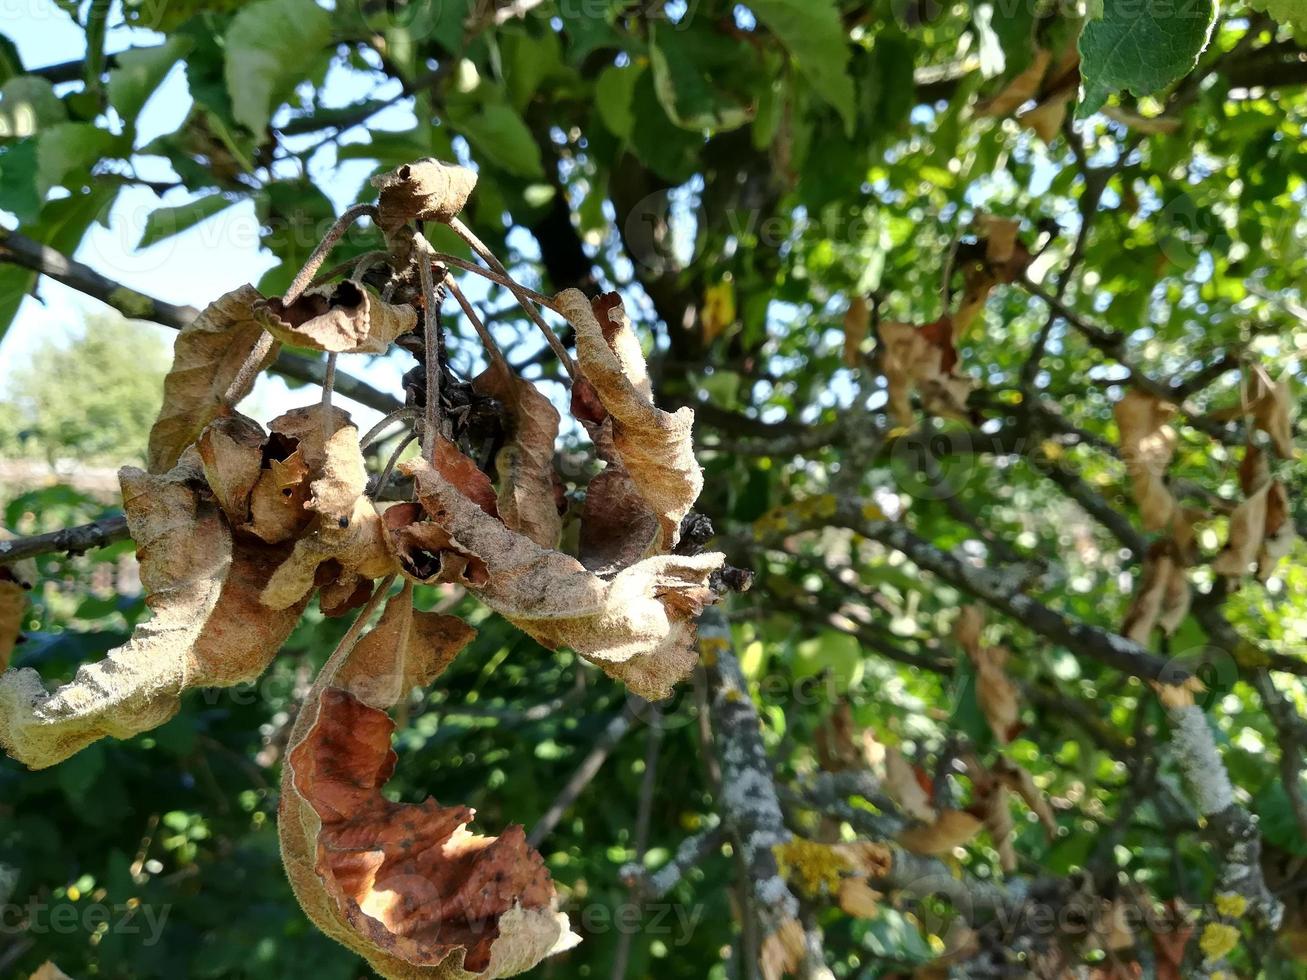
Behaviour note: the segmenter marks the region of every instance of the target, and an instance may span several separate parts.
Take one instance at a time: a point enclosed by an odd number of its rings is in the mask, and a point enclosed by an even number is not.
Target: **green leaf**
[[[37,188],[37,151],[38,141],[36,137],[27,137],[0,147],[0,208],[13,213],[22,224],[35,221],[40,211],[43,198]]]
[[[628,65],[623,67],[608,66],[601,71],[595,83],[594,98],[599,115],[605,126],[615,135],[622,139],[630,138],[635,119],[632,108],[635,85],[643,69]]]
[[[208,194],[182,205],[156,209],[148,215],[138,248],[145,248],[188,229],[231,206],[235,202],[220,194]]]
[[[656,93],[669,118],[682,127],[694,130],[722,131],[737,128],[751,119],[757,96],[752,90],[761,76],[753,48],[716,32],[691,29],[659,30],[650,25],[650,57]]]
[[[852,135],[855,125],[855,91],[853,81],[847,70],[850,57],[849,45],[835,0],[750,0],[748,6],[765,26],[777,36],[793,56],[801,73],[807,78],[818,94],[837,110],[844,122],[846,134]]]
[[[1114,91],[1128,90],[1138,97],[1159,91],[1185,75],[1194,67],[1210,36],[1216,13],[1214,0],[1197,0],[1192,4],[1175,4],[1153,0],[1104,0],[1102,19],[1088,21],[1083,30],[1079,42],[1084,93],[1078,113],[1083,116],[1099,109]]]
[[[39,133],[43,128],[67,120],[67,111],[56,95],[50,83],[44,79],[34,75],[22,75],[9,79],[0,89],[0,138],[24,137]]]
[[[177,36],[158,46],[130,49],[119,54],[115,68],[109,72],[108,89],[109,102],[122,118],[130,124],[134,124],[144,104],[162,82],[177,61],[191,49],[192,41],[184,36]]]
[[[490,104],[475,113],[452,120],[456,128],[468,139],[474,150],[474,156],[481,156],[487,162],[513,175],[528,178],[541,178],[545,176],[539,147],[522,118],[508,104]]]
[[[232,21],[226,33],[225,77],[230,94],[235,119],[252,133],[263,134],[275,109],[320,57],[332,34],[330,14],[311,0],[261,0],[242,9]]]
[[[36,177],[38,193],[43,199],[53,187],[63,184],[70,174],[87,170],[108,151],[115,141],[114,135],[89,123],[61,123],[43,130],[38,140],[37,155],[38,168]]]
[[[822,630],[815,637],[801,641],[795,647],[795,656],[792,668],[793,676],[797,679],[816,676],[825,671],[836,684],[839,691],[845,691],[857,685],[862,678],[864,667],[861,648],[856,637],[849,634],[832,630]]]
[[[1289,26],[1295,30],[1296,35],[1300,41],[1307,30],[1307,0],[1250,0],[1250,4],[1254,9],[1263,11],[1282,24]]]
[[[20,54],[12,40],[7,35],[0,35],[0,83],[6,82],[15,77],[23,74],[24,69]]]

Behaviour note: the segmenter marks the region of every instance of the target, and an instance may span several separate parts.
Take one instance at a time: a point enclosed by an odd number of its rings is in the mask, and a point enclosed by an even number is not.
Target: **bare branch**
[[[36,535],[0,541],[0,565],[55,552],[62,552],[72,555],[103,547],[130,536],[125,516],[118,514],[86,524]]]

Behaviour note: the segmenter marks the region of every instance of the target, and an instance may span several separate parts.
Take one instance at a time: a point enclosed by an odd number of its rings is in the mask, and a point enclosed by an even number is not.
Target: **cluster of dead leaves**
[[[577,332],[577,366],[572,405],[607,466],[588,486],[576,557],[560,550],[562,483],[553,466],[560,415],[533,385],[516,375],[496,350],[473,386],[502,405],[507,438],[494,463],[499,486],[442,434],[431,439],[431,457],[407,464],[418,498],[383,509],[371,499],[359,434],[346,413],[321,404],[284,414],[265,429],[233,408],[282,342],[334,353],[380,353],[419,322],[413,306],[389,303],[354,278],[309,289],[288,303],[243,287],[221,297],[178,335],[161,413],[150,434],[148,472],[125,467],[120,475],[125,510],[152,616],[122,645],[51,693],[34,669],[9,670],[0,677],[0,746],[34,769],[56,764],[102,736],[125,738],[167,722],[187,689],[250,682],[269,665],[314,595],[328,616],[363,607],[360,619],[317,679],[292,731],[284,773],[280,832],[287,869],[302,906],[317,925],[389,977],[461,978],[513,976],[574,941],[543,863],[518,826],[493,839],[468,832],[472,811],[459,806],[393,804],[380,793],[394,766],[387,709],[437,677],[474,634],[462,621],[414,609],[413,583],[459,584],[548,648],[568,646],[648,699],[663,698],[695,665],[695,616],[718,595],[709,584],[724,555],[675,555],[681,525],[703,486],[692,443],[693,413],[657,409],[640,345],[616,294],[591,300],[569,289],[554,301]],[[395,266],[428,254],[414,247],[413,221],[451,221],[469,197],[476,175],[427,159],[379,178],[378,216],[397,276],[419,277]],[[15,566],[0,581],[0,657],[8,658],[7,634],[21,621]],[[395,575],[407,580],[371,630],[359,636]]]
[[[1293,427],[1294,402],[1287,381],[1274,382],[1262,366],[1253,366],[1246,374],[1240,402],[1235,411],[1246,420],[1249,436],[1238,473],[1244,499],[1230,516],[1228,539],[1222,551],[1212,562],[1213,572],[1232,578],[1242,578],[1254,563],[1258,580],[1268,579],[1281,559],[1289,553],[1297,533],[1291,518],[1287,486],[1273,476],[1270,453],[1257,443],[1253,433],[1260,432],[1267,437],[1271,453],[1281,461],[1294,460]]]
[[[890,414],[899,426],[909,427],[916,421],[910,398],[915,391],[926,414],[966,421],[972,419],[966,402],[976,384],[971,377],[960,372],[957,343],[980,314],[991,291],[999,284],[1017,281],[1033,258],[1018,237],[1019,222],[982,215],[978,221],[979,239],[958,249],[957,259],[963,275],[963,290],[956,309],[924,325],[882,320],[875,326],[880,343],[880,367],[886,378]],[[853,357],[862,340],[856,333],[863,323],[862,310],[854,302],[845,323],[845,360]]]

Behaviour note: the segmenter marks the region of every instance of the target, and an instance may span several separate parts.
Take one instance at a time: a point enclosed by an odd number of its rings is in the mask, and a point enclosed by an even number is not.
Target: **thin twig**
[[[72,555],[80,554],[92,549],[104,547],[112,543],[129,537],[129,530],[125,516],[119,514],[90,523],[46,533],[0,541],[0,566],[47,553],[62,552]]]
[[[435,257],[438,262],[472,273],[511,290],[519,290],[534,302],[560,314],[559,308],[552,297],[517,282],[506,273],[501,273],[448,253],[436,252]],[[513,308],[518,308],[519,304],[515,303]]]
[[[591,751],[582,762],[549,808],[528,835],[528,843],[536,848],[553,830],[600,770],[610,753],[633,726],[636,712],[624,710],[613,717],[599,737]]]
[[[368,203],[352,205],[333,224],[311,254],[289,287],[283,298],[284,305],[288,306],[300,297],[310,284],[326,257],[347,231],[360,217],[367,216],[376,219],[377,209],[375,205]]]
[[[369,495],[374,500],[380,498],[401,455],[417,437],[416,433],[410,431],[395,449],[378,475],[374,486]]]
[[[472,305],[458,286],[452,275],[446,272],[444,282],[472,325],[492,361],[503,364],[507,367],[507,362],[493,338]]]
[[[424,456],[434,463],[434,452],[438,441],[440,421],[439,298],[436,293],[432,268],[434,260],[434,251],[419,231],[414,237],[414,243],[418,258],[420,278],[425,305],[424,324],[426,390],[422,445]]]
[[[258,375],[264,366],[275,357],[281,346],[271,335],[265,332],[259,338],[224,395],[223,402],[229,407],[233,407],[249,394]]]
[[[364,450],[375,442],[385,430],[397,421],[414,419],[417,415],[417,409],[410,407],[404,407],[388,414],[376,423],[360,440],[360,449]]]
[[[330,352],[327,357],[324,378],[322,387],[321,406],[324,444],[330,441],[334,429],[331,422],[332,412],[332,400],[334,388],[337,357],[337,352]]]
[[[570,377],[575,378],[576,369],[571,357],[557,336],[533,304],[524,287],[515,282],[509,275],[508,271],[490,249],[456,216],[450,222],[449,227],[498,273],[505,278],[505,284],[513,293],[519,303],[537,325]]]

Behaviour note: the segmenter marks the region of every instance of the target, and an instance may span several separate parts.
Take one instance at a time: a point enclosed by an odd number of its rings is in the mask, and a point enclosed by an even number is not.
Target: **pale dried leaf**
[[[496,456],[495,465],[500,484],[497,499],[499,516],[509,528],[524,534],[542,547],[553,548],[558,544],[562,523],[555,491],[557,477],[553,463],[555,446],[560,424],[560,415],[551,402],[530,382],[514,374],[510,366],[500,358],[494,358],[486,371],[473,380],[473,386],[480,393],[497,399],[503,407],[509,431],[504,446]]]
[[[1023,105],[1036,97],[1052,58],[1051,51],[1041,48],[1035,51],[1029,66],[1013,78],[994,96],[977,104],[975,110],[978,115],[992,117],[1006,117],[1011,115]]]
[[[1247,574],[1250,565],[1257,559],[1265,537],[1268,508],[1268,498],[1273,484],[1269,481],[1263,483],[1240,503],[1230,517],[1227,541],[1223,549],[1211,563],[1213,573],[1234,578],[1241,578]]]
[[[21,635],[26,618],[28,603],[27,593],[36,585],[37,569],[34,560],[28,559],[0,565],[0,672],[7,669],[14,649]],[[5,528],[0,527],[0,541],[12,540],[15,536]]]
[[[55,965],[53,961],[46,960],[35,972],[29,975],[29,980],[73,980]]]
[[[447,223],[462,210],[477,183],[477,174],[469,169],[430,158],[425,158],[372,178],[372,185],[379,190],[379,225],[388,236],[409,221],[435,221]]]
[[[843,347],[842,354],[845,365],[850,368],[857,368],[862,362],[862,346],[869,334],[870,326],[870,309],[865,297],[856,294],[850,301],[843,318]]]
[[[1022,127],[1031,130],[1045,143],[1051,143],[1060,133],[1067,114],[1069,104],[1076,97],[1076,92],[1074,88],[1059,90],[1041,99],[1037,105],[1019,116],[1017,120]]]
[[[875,918],[879,912],[880,900],[883,896],[868,885],[865,878],[845,878],[840,883],[837,898],[839,908],[851,917],[868,919]]]
[[[99,661],[81,666],[73,680],[50,694],[34,669],[10,670],[0,680],[0,742],[11,756],[36,769],[56,764],[103,736],[126,738],[164,723],[178,711],[181,693],[192,687],[233,685],[257,678],[276,654],[304,610],[302,601],[274,614],[260,604],[258,596],[286,550],[246,542],[233,547],[232,534],[218,508],[207,495],[194,489],[200,478],[199,455],[191,453],[169,475],[152,475],[127,467],[121,473],[124,508],[140,562],[152,617],[136,627],[130,640]]]
[[[977,801],[984,813],[984,825],[999,855],[1000,866],[1004,872],[1010,874],[1017,869],[1017,856],[1012,839],[1015,828],[1005,786],[992,781]]]
[[[954,624],[953,631],[954,639],[965,652],[974,659],[978,656],[981,648],[981,634],[984,624],[984,614],[979,606],[972,604],[962,607]]]
[[[1147,645],[1154,629],[1160,625],[1167,636],[1172,635],[1188,613],[1191,595],[1184,567],[1176,557],[1176,545],[1167,538],[1152,543],[1144,560],[1141,582],[1123,623],[1121,634],[1142,645]]]
[[[1119,106],[1103,106],[1100,111],[1106,116],[1127,127],[1145,135],[1170,134],[1176,132],[1181,124],[1181,120],[1176,117],[1162,115],[1148,117]]]
[[[414,330],[417,323],[417,311],[410,305],[385,303],[360,282],[344,280],[309,288],[287,308],[280,298],[266,299],[255,306],[255,313],[268,332],[284,344],[326,352],[384,354],[397,338]]]
[[[793,975],[801,963],[805,954],[806,940],[803,928],[797,920],[788,917],[778,925],[776,930],[763,939],[760,954],[760,964],[763,980],[779,980],[787,975]]]
[[[852,842],[833,845],[831,849],[846,861],[849,866],[862,876],[873,879],[885,878],[891,871],[893,864],[892,851],[884,844],[872,841],[860,840]]]
[[[1147,393],[1131,388],[1113,408],[1120,435],[1121,453],[1131,481],[1134,499],[1139,508],[1144,529],[1158,532],[1169,525],[1175,512],[1175,500],[1165,482],[1165,472],[1173,457],[1176,445],[1176,433],[1168,423],[1176,411],[1175,406]]]
[[[1017,242],[1017,235],[1020,228],[1019,221],[985,213],[977,216],[977,223],[980,234],[985,242],[987,262],[995,263],[1007,263],[1013,259]]]
[[[265,331],[254,315],[254,305],[263,297],[251,286],[245,285],[220,297],[180,331],[175,342],[173,364],[165,379],[162,409],[150,432],[147,458],[149,472],[164,473],[176,463],[181,454],[224,409],[224,396]]]
[[[205,428],[196,441],[196,447],[203,464],[204,478],[232,527],[241,527],[249,522],[251,493],[262,472],[263,452],[266,436],[261,426],[248,417],[238,414],[233,414],[215,420]]]
[[[555,301],[575,330],[578,365],[611,418],[613,445],[632,481],[658,519],[662,530],[661,550],[669,550],[678,542],[680,524],[703,488],[703,475],[694,455],[692,437],[694,413],[684,406],[672,414],[660,410],[652,403],[647,368],[636,337],[617,294],[606,294],[592,303],[576,288],[560,292]]]
[[[554,886],[539,854],[527,845],[522,827],[510,827],[498,838],[478,836],[466,830],[475,812],[464,806],[443,807],[431,798],[417,805],[390,802],[381,793],[397,762],[390,741],[395,726],[385,711],[411,682],[430,681],[470,638],[472,630],[445,617],[414,623],[409,588],[389,604],[371,639],[366,635],[339,666],[334,655],[313,686],[293,730],[283,772],[279,832],[288,878],[305,913],[324,933],[364,957],[380,976],[410,980],[466,980],[516,975],[577,941],[558,909]]]
[[[949,853],[955,848],[965,844],[975,837],[983,825],[982,821],[966,811],[946,810],[940,812],[936,820],[928,824],[920,824],[901,831],[896,838],[900,844],[913,853],[938,857]]]
[[[548,648],[569,647],[649,700],[660,700],[695,666],[695,617],[715,596],[707,585],[710,574],[720,568],[725,558],[719,552],[688,557],[671,555],[648,558],[608,579],[598,577],[570,556],[541,547],[484,512],[424,461],[416,459],[402,468],[416,480],[419,498],[431,518],[445,529],[457,553],[479,559],[487,570],[487,582],[470,586],[493,609]]]

